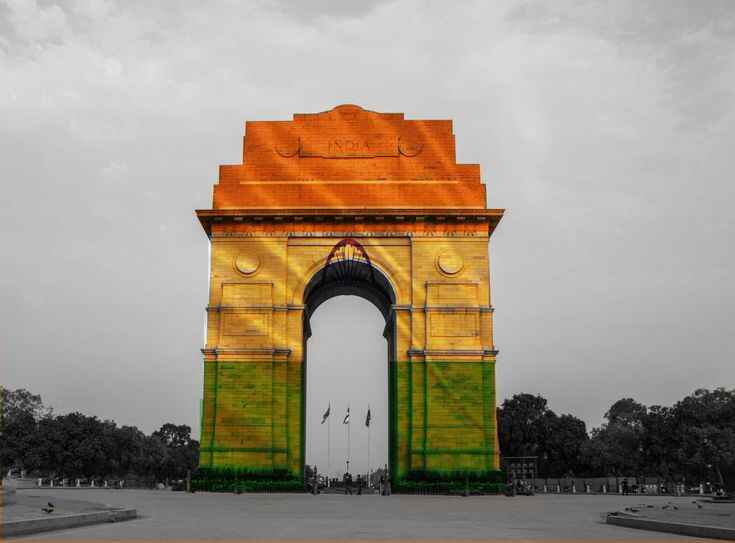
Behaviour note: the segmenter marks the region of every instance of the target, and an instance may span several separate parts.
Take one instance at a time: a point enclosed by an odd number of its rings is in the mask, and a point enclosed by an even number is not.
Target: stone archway
[[[296,114],[293,121],[247,122],[242,165],[221,166],[212,209],[196,212],[211,242],[211,272],[206,345],[204,349],[204,387],[200,465],[207,470],[225,472],[224,468],[301,477],[304,458],[305,342],[309,334],[308,318],[320,302],[340,293],[355,293],[372,301],[385,315],[389,340],[390,466],[394,484],[422,475],[452,478],[491,474],[499,469],[495,414],[494,366],[497,352],[492,339],[488,241],[504,210],[485,208],[485,191],[477,165],[456,164],[451,121],[405,121],[402,114],[375,113],[355,106],[342,106],[319,114]],[[328,263],[338,247],[353,247],[358,253],[346,278]]]
[[[304,329],[303,344],[304,386],[307,390],[307,378],[310,362],[308,347],[308,341],[312,334],[310,322],[313,314],[321,304],[337,296],[346,295],[358,296],[366,300],[376,307],[384,319],[383,335],[387,343],[386,356],[378,362],[384,363],[387,375],[389,405],[392,405],[392,368],[395,362],[396,329],[393,307],[396,302],[396,290],[386,272],[371,261],[368,252],[360,242],[351,238],[346,238],[336,243],[326,260],[325,265],[313,274],[304,290]],[[392,450],[392,443],[395,433],[394,420],[388,416],[388,451]],[[331,260],[336,250],[352,247],[357,249],[351,254],[344,254],[339,259]],[[307,397],[303,395],[304,406],[302,416],[307,414]],[[302,423],[305,430],[308,423],[305,418]],[[306,439],[302,445],[306,447]]]

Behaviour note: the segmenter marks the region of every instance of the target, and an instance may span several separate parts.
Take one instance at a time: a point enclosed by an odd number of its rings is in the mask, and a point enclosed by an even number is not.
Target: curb
[[[638,529],[670,533],[695,537],[716,539],[735,540],[735,529],[723,527],[693,524],[689,524],[661,521],[643,518],[638,518],[610,513],[606,515],[606,523],[608,524]]]
[[[137,509],[117,509],[115,510],[66,515],[46,518],[32,519],[5,522],[0,525],[0,537],[8,537],[24,535],[48,531],[65,529],[96,524],[129,520],[137,518]]]

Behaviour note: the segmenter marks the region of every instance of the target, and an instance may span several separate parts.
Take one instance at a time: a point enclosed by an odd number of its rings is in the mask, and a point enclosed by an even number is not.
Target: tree
[[[581,420],[569,414],[558,416],[552,414],[547,425],[548,431],[543,458],[539,468],[541,474],[571,476],[580,475],[587,471],[587,466],[582,462],[581,451],[583,447],[589,440],[585,423]]]
[[[546,399],[538,395],[523,393],[516,394],[510,399],[506,399],[498,411],[499,438],[501,454],[506,457],[529,456],[538,456],[543,439],[545,422],[544,416],[548,410]]]
[[[167,422],[157,431],[153,433],[151,437],[159,440],[165,446],[166,454],[158,472],[160,479],[182,479],[186,477],[188,471],[195,469],[198,464],[199,450],[199,443],[191,438],[191,428],[186,425],[175,425]]]
[[[116,453],[109,467],[111,475],[122,478],[131,475],[148,478],[153,476],[157,464],[164,455],[162,444],[158,447],[147,443],[152,439],[134,426],[123,426],[115,430],[112,438]]]
[[[615,402],[604,416],[607,420],[609,424],[618,425],[634,429],[638,428],[643,424],[643,419],[647,414],[648,411],[646,406],[637,402],[631,398],[625,398]]]
[[[39,424],[36,440],[39,462],[36,468],[56,476],[73,478],[105,476],[109,471],[110,460],[115,456],[114,444],[109,438],[116,428],[115,423],[107,421],[103,422],[95,417],[89,417],[79,413],[71,413],[41,420]]]
[[[31,418],[37,420],[49,412],[44,406],[40,395],[35,395],[24,389],[10,390],[0,386],[0,396],[1,408],[0,413],[2,418],[2,422],[9,422],[26,416]]]
[[[136,476],[150,483],[155,480],[182,479],[198,465],[199,443],[191,438],[190,426],[167,423],[148,437],[137,428],[129,426],[118,427],[115,422],[79,413],[52,416],[51,411],[44,407],[40,397],[22,389],[13,391],[0,387],[0,397],[2,401],[0,432],[0,468],[21,467],[51,476],[69,478],[102,478]]]
[[[516,394],[510,399],[505,400],[498,411],[499,435],[501,455],[505,457],[526,456],[537,456],[539,476],[564,476],[578,474],[586,470],[580,461],[580,450],[588,440],[585,423],[572,415],[557,416],[548,406],[547,400],[541,396],[528,394]]]
[[[606,422],[602,427],[593,430],[590,442],[583,447],[582,454],[585,459],[597,473],[607,475],[627,475],[640,474],[642,463],[644,425],[644,419],[648,412],[645,406],[628,397],[614,403],[605,415]]]
[[[37,423],[43,417],[49,415],[50,411],[45,408],[39,395],[35,395],[24,389],[10,390],[0,386],[0,468],[4,474],[8,469],[15,467],[24,467],[23,460],[30,448]]]
[[[672,409],[668,407],[656,406],[651,406],[642,418],[642,433],[641,444],[642,452],[640,461],[642,465],[638,470],[647,475],[654,475],[673,480],[677,479],[680,474],[676,457],[676,452],[679,444],[674,431]]]
[[[607,422],[601,427],[593,430],[591,439],[582,449],[582,455],[598,474],[615,475],[655,475],[669,479],[703,481],[710,479],[724,486],[734,487],[735,480],[735,391],[719,388],[712,391],[700,389],[676,403],[673,407],[653,406],[649,408],[629,398],[622,399],[614,403],[605,415]]]
[[[676,404],[672,407],[673,431],[679,443],[677,459],[680,464],[680,469],[691,477],[697,477],[701,480],[709,478],[711,472],[719,484],[732,487],[735,483],[732,479],[732,475],[735,470],[735,391],[719,388],[712,391],[699,389]]]

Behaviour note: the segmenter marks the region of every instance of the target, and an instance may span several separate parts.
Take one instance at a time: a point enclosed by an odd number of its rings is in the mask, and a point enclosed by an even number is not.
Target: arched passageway
[[[361,243],[348,239],[337,244],[326,260],[324,267],[315,273],[305,288],[304,305],[305,417],[304,421],[306,440],[305,461],[331,476],[338,476],[347,471],[366,474],[388,463],[390,427],[389,417],[390,365],[394,359],[395,339],[393,308],[396,298],[395,291],[385,274],[374,266]],[[312,323],[315,312],[322,306],[318,316],[323,317],[325,311],[336,311],[337,321],[327,315],[320,335],[312,339],[314,329]],[[378,320],[365,301],[377,308],[383,318]],[[365,427],[368,405],[371,411],[370,427]],[[330,411],[324,424],[320,423],[328,407]],[[343,424],[349,406],[350,418],[347,425]],[[380,332],[385,340],[377,341],[375,332]]]
[[[343,295],[326,300],[310,318],[311,336],[308,341],[308,360],[306,366],[306,465],[317,466],[319,473],[340,478],[346,469],[346,460],[350,459],[350,471],[354,474],[364,474],[388,464],[388,383],[387,340],[382,336],[385,326],[385,320],[372,304],[360,297]],[[348,407],[351,415],[349,426],[342,424]],[[365,426],[368,407],[370,411],[370,427]],[[329,415],[323,424],[322,421],[327,410]]]

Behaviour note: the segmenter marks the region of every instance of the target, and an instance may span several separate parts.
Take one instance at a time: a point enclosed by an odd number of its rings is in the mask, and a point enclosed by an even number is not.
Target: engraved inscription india
[[[397,136],[375,134],[373,135],[336,135],[320,138],[311,138],[301,141],[300,152],[300,157],[343,158],[366,158],[399,156]]]

